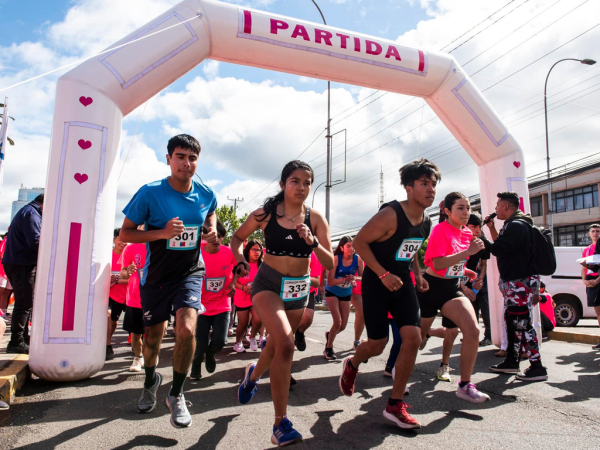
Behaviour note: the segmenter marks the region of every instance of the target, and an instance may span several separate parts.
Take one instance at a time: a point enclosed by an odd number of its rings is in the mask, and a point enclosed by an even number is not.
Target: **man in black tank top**
[[[423,243],[429,236],[431,221],[425,211],[434,201],[437,183],[442,179],[439,169],[432,162],[423,159],[412,162],[400,169],[401,184],[405,187],[408,199],[402,202],[394,201],[383,205],[378,213],[363,227],[354,240],[355,250],[366,264],[362,280],[363,309],[368,340],[359,346],[353,358],[346,358],[339,384],[343,394],[349,396],[353,394],[359,365],[371,357],[381,355],[387,343],[388,331],[388,312],[392,316],[401,332],[402,346],[396,362],[394,384],[392,394],[383,413],[384,417],[405,429],[420,428],[420,423],[408,414],[403,398],[408,380],[413,369],[421,340],[419,304],[411,277],[411,268],[415,276],[416,288],[423,292],[430,287],[421,275],[417,254]]]

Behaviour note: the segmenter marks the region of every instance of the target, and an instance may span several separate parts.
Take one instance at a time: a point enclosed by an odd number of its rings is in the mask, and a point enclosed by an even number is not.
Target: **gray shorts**
[[[263,262],[260,267],[252,283],[251,292],[251,300],[257,294],[264,291],[270,291],[275,293],[280,296],[281,294],[284,278],[292,278],[282,274],[269,266]],[[297,300],[282,300],[285,310],[296,310],[305,308],[309,301],[310,280],[306,292],[306,296]]]

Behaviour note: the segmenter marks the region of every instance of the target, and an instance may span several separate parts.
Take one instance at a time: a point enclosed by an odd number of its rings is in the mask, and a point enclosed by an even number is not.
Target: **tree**
[[[235,210],[233,206],[224,205],[216,209],[217,219],[221,222],[227,231],[227,235],[224,240],[224,245],[229,245],[232,236],[248,217],[247,212],[241,219],[235,214]],[[264,238],[262,230],[257,230],[248,238],[251,239],[258,240],[264,243]]]
[[[426,240],[425,240],[418,252],[418,260],[421,268],[424,269],[425,267],[424,260],[425,254],[427,247],[428,243],[428,239]]]
[[[14,146],[15,144],[13,140],[9,137],[7,137],[7,139],[10,145]],[[4,104],[0,103],[0,108],[4,108]],[[0,114],[0,119],[3,119],[3,114]],[[13,117],[9,116],[10,119],[15,120]],[[0,125],[2,124],[2,120],[0,120]]]

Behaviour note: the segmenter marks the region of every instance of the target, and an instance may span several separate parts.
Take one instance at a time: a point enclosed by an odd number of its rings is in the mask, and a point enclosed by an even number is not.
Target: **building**
[[[44,194],[44,188],[25,188],[22,184],[18,194],[18,200],[12,202],[11,221],[22,207],[26,205],[32,201],[40,194]]]

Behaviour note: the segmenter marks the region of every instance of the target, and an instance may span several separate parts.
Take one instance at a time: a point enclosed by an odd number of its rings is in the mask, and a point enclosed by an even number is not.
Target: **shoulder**
[[[205,197],[216,197],[216,196],[213,190],[208,186],[202,182],[194,180],[193,181],[194,191],[199,193]]]
[[[262,218],[261,222],[262,221],[265,219],[269,218],[270,215],[266,217],[265,216],[266,213],[263,207],[260,207],[251,213],[248,217],[248,219],[253,218],[253,219],[258,221],[260,217],[261,218]]]
[[[473,235],[473,232],[468,228],[469,227],[463,226],[461,230],[461,231],[464,235],[469,237],[470,239]]]

